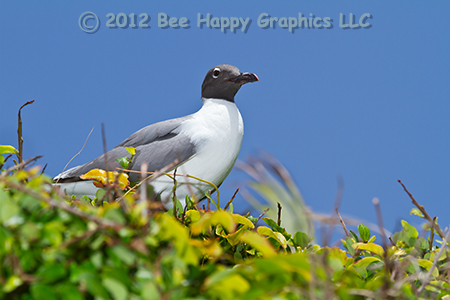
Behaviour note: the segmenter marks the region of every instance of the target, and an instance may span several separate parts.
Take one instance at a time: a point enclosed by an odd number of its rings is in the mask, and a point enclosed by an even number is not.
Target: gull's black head
[[[237,67],[231,65],[223,64],[217,66],[210,69],[206,75],[202,85],[202,98],[208,98],[223,99],[229,101],[234,102],[234,97],[235,95],[243,84],[251,82],[259,81],[258,77],[252,73],[241,73]]]

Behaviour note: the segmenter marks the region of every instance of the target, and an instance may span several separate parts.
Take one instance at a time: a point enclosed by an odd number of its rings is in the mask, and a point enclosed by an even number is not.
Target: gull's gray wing
[[[189,137],[181,133],[177,130],[181,124],[192,116],[186,116],[180,118],[168,120],[150,125],[136,132],[129,137],[117,146],[106,153],[109,170],[116,170],[116,167],[123,168],[114,160],[117,158],[131,156],[124,147],[135,147],[136,153],[129,168],[132,170],[140,171],[141,164],[145,162],[148,164],[148,171],[151,172],[162,168],[170,164],[177,159],[179,160],[179,166],[195,154],[195,146],[191,141]],[[53,178],[61,183],[81,180],[79,176],[97,168],[106,170],[104,153],[102,155],[87,163],[68,170]],[[130,181],[135,181],[140,178],[140,174],[134,173],[130,173]]]

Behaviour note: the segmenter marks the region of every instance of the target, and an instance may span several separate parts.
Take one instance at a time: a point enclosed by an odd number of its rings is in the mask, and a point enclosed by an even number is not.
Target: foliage
[[[420,237],[416,228],[403,221],[403,229],[392,237],[393,246],[380,246],[368,227],[360,224],[356,233],[352,231],[342,241],[342,247],[323,247],[313,244],[308,234],[301,232],[287,232],[277,221],[261,216],[264,225],[257,224],[258,218],[233,213],[232,206],[226,211],[219,208],[215,211],[201,210],[188,197],[186,210],[180,209],[164,212],[152,209],[148,201],[141,201],[138,192],[126,194],[120,202],[94,201],[69,198],[50,188],[52,180],[41,174],[38,168],[22,168],[18,166],[2,171],[0,178],[0,299],[318,299],[450,299],[450,291],[448,283],[449,253],[442,242],[435,244],[433,228],[429,238]]]

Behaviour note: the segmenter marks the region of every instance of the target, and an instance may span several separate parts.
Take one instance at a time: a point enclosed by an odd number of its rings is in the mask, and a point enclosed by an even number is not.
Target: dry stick
[[[282,207],[280,203],[278,201],[277,203],[278,212],[278,216],[277,225],[280,226],[281,226],[281,213]]]
[[[142,184],[140,187],[140,202],[142,203],[147,201],[147,186],[146,184]],[[145,181],[146,175],[148,169],[148,165],[147,163],[143,163],[141,166],[141,180],[144,181]],[[146,212],[145,210],[142,210],[142,216],[144,217]]]
[[[87,142],[95,127],[96,126],[92,127],[91,131],[90,132],[85,140],[85,141],[82,147],[79,152],[74,155],[65,166],[62,171],[61,173],[63,173],[74,158],[78,156],[83,150],[85,146],[87,143]],[[57,184],[61,178],[59,177],[56,182]]]
[[[343,227],[344,230],[347,236],[350,237],[350,235],[347,229],[343,219],[342,218],[338,210],[338,208],[336,208],[336,213],[338,216],[340,222]]]
[[[394,242],[390,236],[389,235],[389,239],[392,245],[393,246],[397,248],[396,244]]]
[[[56,207],[61,209],[71,214],[75,215],[79,217],[93,222],[102,227],[107,228],[111,228],[115,230],[119,230],[125,226],[106,220],[101,219],[91,215],[83,213],[82,211],[76,209],[62,201],[59,201],[52,198],[43,196],[33,190],[12,181],[7,177],[0,177],[0,181],[4,182],[9,186],[14,188],[39,200],[44,202],[52,206],[52,207]]]
[[[22,127],[21,110],[26,106],[33,103],[36,100],[30,100],[32,101],[28,101],[19,108],[18,115],[18,127],[17,131],[18,135],[18,151],[17,155],[19,164],[22,163],[23,159],[23,144]]]
[[[374,197],[372,201],[375,207],[376,212],[378,220],[380,231],[381,234],[383,247],[385,252],[384,253],[384,263],[386,274],[382,289],[382,291],[386,296],[388,289],[389,291],[389,284],[388,277],[390,265],[390,260],[388,256],[388,252],[386,236],[383,223],[381,211],[379,202],[380,202],[378,198]]]
[[[338,187],[336,193],[334,205],[334,211],[337,211],[339,208],[342,200],[344,187],[344,183],[342,178],[343,177],[339,176],[337,177]],[[331,237],[333,233],[334,228],[334,224],[330,224],[327,231],[324,235],[323,244],[325,246],[327,246]],[[334,219],[334,215],[332,211],[329,219]]]
[[[13,267],[18,273],[20,278],[25,281],[28,282],[33,282],[38,279],[36,277],[36,276],[29,274],[25,273],[20,263],[19,259],[16,255],[12,254],[9,256],[11,257],[11,261],[13,265]],[[8,256],[9,255],[5,256],[8,257]]]
[[[37,160],[38,159],[44,157],[42,156],[35,156],[35,157],[28,159],[27,160],[23,162],[13,166],[7,169],[3,172],[0,175],[0,177],[5,176],[9,173],[15,170],[20,168],[24,168],[26,166],[30,163]]]
[[[173,214],[176,220],[178,220],[176,197],[176,189],[177,183],[176,176],[177,168],[175,168],[174,171],[173,182],[174,180],[174,186],[172,191],[173,193],[172,199],[173,203]]]
[[[263,211],[257,219],[255,223],[255,224],[267,213],[270,209],[271,208],[267,208],[267,209]],[[256,225],[255,228],[256,230]]]
[[[405,191],[409,196],[411,199],[413,204],[421,211],[425,218],[429,221],[441,238],[444,238],[445,236],[444,232],[442,230],[438,224],[433,221],[433,220],[422,205],[419,204],[412,195],[406,188],[404,184],[402,183],[400,179],[398,181],[403,187]]]
[[[437,264],[440,257],[447,246],[447,242],[449,238],[450,234],[450,227],[449,227],[446,234],[445,235],[442,245],[437,255],[434,260],[432,265],[426,274],[424,279],[420,281],[422,281],[422,285],[418,290],[419,295],[423,290],[424,290],[425,286],[429,284],[429,280],[432,274],[433,269],[435,268]]]
[[[101,125],[102,138],[104,154],[105,168],[107,176],[106,184],[107,190],[106,195],[109,203],[113,201],[113,195],[111,194],[111,190],[112,188],[109,181],[109,174],[110,168],[107,157],[107,147],[106,142],[105,127],[103,122]]]
[[[431,252],[432,251],[432,247],[434,238],[434,227],[431,227],[430,233],[429,248],[429,252]],[[437,218],[436,215],[433,219],[433,223],[435,223]]]
[[[227,203],[224,208],[225,212],[231,204],[232,202],[235,198],[239,190],[239,188],[237,188],[235,192],[231,198]]]
[[[87,231],[83,234],[79,236],[76,236],[64,242],[60,245],[57,247],[61,248],[65,248],[71,245],[72,244],[88,238],[92,235],[98,231],[96,230],[89,230],[91,231]]]
[[[378,198],[374,197],[372,201],[375,207],[376,212],[378,220],[380,231],[380,232],[382,239],[383,248],[387,251],[387,243],[386,236],[384,231],[384,227],[382,218],[381,211],[379,203],[380,202]]]
[[[6,157],[4,160],[3,164],[0,164],[0,170],[6,162],[12,155],[13,154],[10,154],[7,156]]]

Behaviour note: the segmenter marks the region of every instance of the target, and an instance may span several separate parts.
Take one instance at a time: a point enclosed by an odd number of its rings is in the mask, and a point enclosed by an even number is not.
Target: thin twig
[[[92,235],[98,231],[96,230],[91,230],[87,231],[80,236],[76,236],[70,239],[71,240],[66,240],[66,241],[57,247],[61,248],[65,248],[77,242],[88,238]]]
[[[380,231],[380,232],[382,239],[383,248],[387,251],[387,243],[386,236],[383,223],[381,211],[379,202],[380,202],[378,198],[374,197],[372,201],[375,207],[376,212],[378,220]]]
[[[278,216],[277,223],[278,226],[281,226],[281,215],[282,207],[280,203],[278,201],[277,203],[277,207],[278,211],[277,216]]]
[[[113,189],[109,181],[109,173],[108,173],[111,169],[109,165],[107,154],[107,146],[106,141],[105,126],[103,122],[101,125],[102,140],[104,155],[105,169],[107,173],[107,177],[106,186],[107,189],[106,194],[108,201],[109,202],[111,203],[113,200],[113,195],[111,194],[111,190]]]
[[[36,100],[30,100],[32,101],[28,101],[19,108],[18,115],[18,127],[17,131],[18,135],[18,154],[17,152],[18,162],[19,164],[23,162],[23,140],[22,127],[21,110],[26,106],[33,103]]]
[[[173,214],[176,220],[178,220],[177,207],[176,203],[177,205],[176,191],[177,183],[176,176],[177,168],[175,168],[173,173],[174,173],[173,179],[174,183],[173,190],[172,188],[173,197],[172,195],[173,207]]]
[[[389,239],[393,247],[394,245],[396,248],[396,245],[392,239],[390,235],[389,238]]]
[[[382,242],[384,250],[384,265],[386,274],[389,274],[390,264],[391,266],[389,255],[388,257],[388,252],[386,236],[384,229],[383,221],[379,202],[380,202],[378,198],[374,197],[372,201],[375,207],[376,212],[378,220],[378,224],[380,229],[380,233],[382,238]],[[383,285],[381,291],[387,297],[383,297],[383,298],[387,298],[391,299],[392,298],[387,296],[387,295],[389,288],[389,277],[385,275]]]
[[[6,156],[3,162],[3,164],[0,164],[0,170],[6,163],[6,161],[14,154],[10,154]]]
[[[224,208],[225,212],[231,204],[233,200],[234,200],[236,196],[239,191],[239,188],[237,188],[235,192],[231,198],[227,203]]]
[[[401,181],[400,178],[398,181],[403,187],[405,191],[409,196],[412,201],[413,204],[421,211],[425,218],[426,219],[427,219],[434,228],[441,238],[444,238],[445,236],[444,232],[442,230],[439,225],[435,222],[433,220],[422,205],[419,204]]]
[[[342,176],[337,176],[337,181],[338,185],[335,198],[334,205],[334,211],[338,210],[342,201],[344,188],[344,182]],[[327,246],[332,236],[334,228],[334,224],[329,224],[327,228],[327,230],[325,234],[324,233],[323,244],[325,246]],[[335,217],[332,210],[330,217],[330,219],[334,219]]]
[[[340,223],[341,223],[346,234],[346,236],[350,237],[350,235],[347,229],[343,219],[342,218],[338,210],[338,208],[336,208],[336,213],[338,216]]]
[[[270,209],[271,208],[267,208],[267,209],[263,211],[257,219],[255,223],[255,224],[267,213]],[[256,227],[255,228],[256,230]]]
[[[146,202],[147,200],[147,184],[142,184],[140,187],[140,199],[141,203]],[[146,173],[148,168],[148,164],[146,163],[142,163],[141,166],[141,180],[144,181],[145,181]],[[142,210],[142,215],[144,218],[146,211],[146,210]]]
[[[86,144],[95,127],[94,125],[91,130],[86,139],[82,147],[79,152],[74,155],[65,166],[62,171],[61,174],[64,173],[64,172],[73,159],[79,155],[83,150]],[[56,184],[58,183],[61,178],[62,177],[58,177]]]

